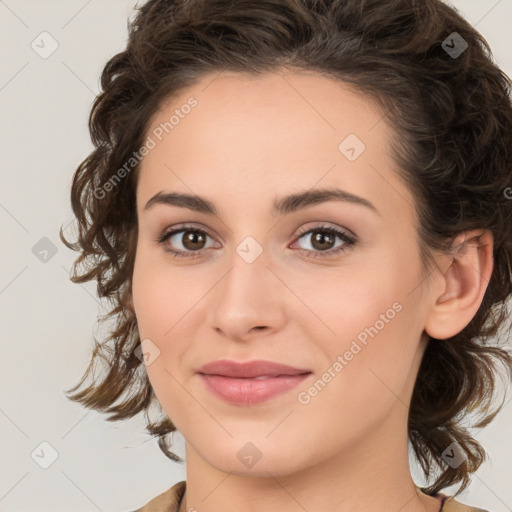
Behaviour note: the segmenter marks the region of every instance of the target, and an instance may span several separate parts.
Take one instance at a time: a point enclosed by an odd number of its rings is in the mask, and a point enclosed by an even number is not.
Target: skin
[[[161,352],[146,369],[159,403],[185,438],[187,481],[184,510],[294,512],[305,510],[342,511],[439,511],[440,501],[418,491],[409,471],[407,421],[412,390],[429,334],[441,340],[459,332],[477,312],[492,270],[492,238],[488,232],[453,255],[436,254],[436,268],[427,275],[420,262],[414,197],[398,176],[388,148],[395,135],[372,100],[351,90],[347,85],[312,72],[285,70],[255,77],[232,72],[208,75],[165,103],[154,116],[148,134],[192,96],[199,102],[143,159],[137,186],[138,241],[134,271],[132,306],[136,314],[141,340],[149,339]],[[255,406],[226,404],[207,390],[195,371],[206,362],[225,358],[240,361],[266,359],[308,369],[313,372],[299,387]],[[370,201],[379,212],[355,203],[328,201],[285,215],[271,216],[271,204],[277,196],[335,186]],[[307,404],[298,402],[298,394],[311,388],[366,327],[372,326],[398,301],[401,309]],[[322,257],[310,234],[300,236],[297,230],[315,228],[321,224],[353,232],[357,243],[330,257]],[[219,215],[211,215],[161,203],[144,210],[145,203],[159,191],[197,194],[214,203]],[[163,232],[184,222],[207,232],[201,256],[174,258],[164,247],[194,253],[194,246],[186,245],[182,232],[160,245],[154,240]],[[356,134],[367,148],[355,161],[349,161],[337,148],[348,134]],[[235,250],[248,235],[255,239],[263,252],[250,264]],[[245,466],[236,455],[250,441],[262,456],[252,467]],[[323,251],[334,250],[345,243],[337,237]],[[471,239],[472,232],[461,235],[456,243]]]

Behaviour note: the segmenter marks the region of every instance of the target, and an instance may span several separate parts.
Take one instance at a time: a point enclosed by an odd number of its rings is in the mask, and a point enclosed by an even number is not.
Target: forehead
[[[287,71],[253,76],[234,72],[225,72],[204,76],[198,82],[163,102],[151,121],[147,135],[153,139],[154,146],[144,158],[141,165],[138,192],[138,205],[160,190],[176,190],[203,195],[229,194],[233,201],[240,200],[240,206],[261,207],[262,199],[268,197],[268,204],[280,192],[292,193],[316,187],[336,186],[357,194],[392,198],[401,187],[403,195],[407,193],[393,169],[390,148],[393,133],[376,103],[370,98],[356,91],[343,82],[312,72]]]

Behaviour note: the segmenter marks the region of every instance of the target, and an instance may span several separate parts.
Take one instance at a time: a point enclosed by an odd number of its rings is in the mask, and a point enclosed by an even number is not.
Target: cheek
[[[186,314],[190,308],[188,297],[183,292],[183,285],[178,278],[180,274],[176,272],[165,271],[142,249],[137,255],[134,267],[132,288],[134,309],[140,338],[144,352],[149,351],[151,355],[151,363],[145,367],[152,388],[159,402],[167,414],[174,418],[180,418],[179,412],[190,406],[182,387],[177,383],[182,381],[178,366],[183,357],[183,353],[186,348],[187,338],[183,333],[184,325],[186,327],[188,318]],[[194,290],[193,285],[190,290]]]
[[[320,372],[329,370],[336,375],[332,388],[345,395],[345,401],[352,394],[355,399],[373,400],[376,392],[386,393],[386,386],[399,393],[411,369],[421,333],[421,310],[418,296],[411,292],[421,281],[420,267],[413,264],[415,256],[396,249],[391,245],[387,251],[380,251],[373,261],[343,269],[325,279],[316,280],[313,288],[310,283],[304,283],[300,292],[305,302],[316,315],[307,314],[302,322],[303,329],[309,331],[311,339],[316,340],[324,354],[324,368],[319,368]]]
[[[357,338],[364,342],[376,329],[380,335],[397,329],[400,324],[399,317],[404,315],[400,312],[408,299],[407,295],[412,287],[407,284],[415,281],[413,276],[405,277],[398,264],[386,265],[386,259],[379,256],[379,263],[374,265],[356,265],[339,269],[329,274],[318,273],[310,279],[303,277],[294,287],[294,291],[307,307],[301,321],[304,329],[310,330],[313,325],[316,332],[312,339],[324,340],[321,343],[331,348],[338,348],[350,343],[352,339]]]
[[[134,267],[132,293],[139,335],[145,351],[145,344],[158,355],[146,369],[152,385],[160,399],[161,390],[175,389],[173,393],[165,391],[166,395],[172,396],[180,391],[179,385],[174,389],[175,380],[171,376],[178,378],[177,372],[181,372],[180,366],[197,330],[199,316],[204,314],[204,298],[211,284],[194,276],[192,267],[173,268],[167,263],[165,270],[154,261],[154,256],[142,250],[137,255]]]
[[[184,314],[182,310],[187,299],[183,292],[184,287],[182,283],[183,279],[178,271],[173,273],[170,266],[163,267],[160,257],[156,260],[155,255],[156,251],[151,251],[143,247],[138,247],[134,266],[132,290],[134,307],[141,339],[148,337],[162,338],[172,327],[176,321],[176,317]]]

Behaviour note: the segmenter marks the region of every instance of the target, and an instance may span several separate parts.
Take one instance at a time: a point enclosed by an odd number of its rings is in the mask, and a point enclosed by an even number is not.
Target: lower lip
[[[251,405],[263,402],[288,391],[295,387],[307,378],[311,373],[306,374],[280,376],[278,377],[270,377],[265,379],[243,378],[233,378],[216,375],[209,375],[199,374],[209,390],[219,397],[230,403],[242,405]]]

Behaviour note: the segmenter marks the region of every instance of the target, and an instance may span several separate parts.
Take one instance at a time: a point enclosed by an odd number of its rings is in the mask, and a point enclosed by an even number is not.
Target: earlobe
[[[441,279],[443,284],[441,293],[437,290],[432,290],[431,303],[425,325],[425,331],[432,337],[438,339],[445,339],[456,335],[466,327],[477,312],[482,301],[493,270],[493,242],[492,233],[487,230],[475,230],[462,233],[455,239],[450,254],[450,263],[442,272]]]

